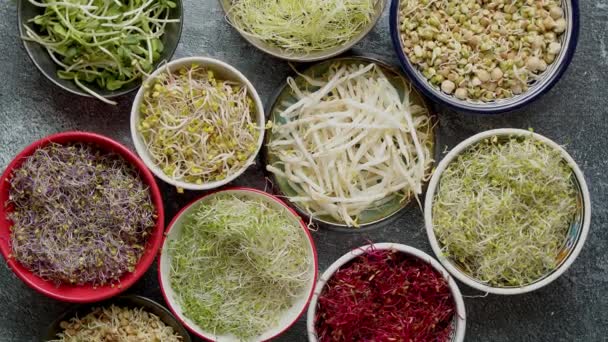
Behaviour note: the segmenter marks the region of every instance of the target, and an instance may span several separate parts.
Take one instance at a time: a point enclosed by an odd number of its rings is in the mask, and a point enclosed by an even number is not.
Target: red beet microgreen
[[[319,298],[315,320],[315,326],[319,341],[402,341],[407,342],[438,341],[448,341],[452,332],[452,322],[456,311],[455,304],[448,284],[444,277],[429,264],[419,259],[400,252],[385,250],[370,249],[337,271],[327,283]]]
[[[103,285],[116,282],[124,273],[133,271],[143,252],[145,244],[155,224],[155,210],[151,201],[149,190],[132,166],[116,154],[102,152],[88,144],[59,145],[53,143],[37,150],[13,173],[10,179],[9,204],[15,209],[7,216],[14,223],[11,229],[12,254],[16,260],[40,277],[60,283]]]

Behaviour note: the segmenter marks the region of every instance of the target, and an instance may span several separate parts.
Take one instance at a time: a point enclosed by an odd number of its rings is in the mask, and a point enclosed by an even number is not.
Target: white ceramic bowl
[[[563,274],[574,261],[579,254],[585,242],[589,231],[591,212],[591,205],[589,192],[583,174],[571,156],[559,145],[553,141],[539,134],[520,129],[496,129],[477,134],[460,143],[448,153],[438,165],[430,181],[426,196],[424,210],[426,230],[432,248],[438,259],[447,270],[456,278],[467,285],[483,292],[504,295],[512,295],[525,293],[536,290],[547,285]],[[435,235],[433,227],[432,209],[435,195],[440,183],[441,175],[450,163],[468,148],[483,140],[495,136],[501,137],[518,136],[531,136],[536,139],[559,151],[567,164],[572,169],[577,187],[581,208],[570,228],[562,254],[566,256],[561,261],[556,269],[535,282],[519,287],[493,287],[474,278],[462,271],[451,259],[444,255]]]
[[[280,335],[292,326],[304,312],[313,294],[314,286],[317,280],[318,266],[316,249],[308,228],[297,214],[283,202],[276,197],[259,190],[247,188],[231,188],[206,195],[194,201],[184,208],[177,214],[168,227],[165,239],[162,246],[159,258],[159,282],[164,298],[170,309],[186,328],[198,336],[206,340],[222,342],[237,342],[242,341],[232,335],[216,335],[201,328],[194,322],[184,315],[183,309],[176,299],[176,295],[171,286],[170,273],[171,257],[169,253],[163,253],[170,242],[178,239],[182,231],[184,219],[196,208],[197,204],[211,199],[216,196],[229,194],[261,200],[277,210],[286,212],[291,218],[294,224],[299,225],[302,229],[302,233],[309,241],[309,247],[308,252],[313,261],[309,271],[311,276],[310,281],[291,308],[284,312],[277,326],[248,341],[265,341]]]
[[[378,250],[395,250],[412,256],[422,260],[429,264],[441,274],[442,274],[448,283],[455,302],[456,310],[454,317],[452,338],[449,342],[460,342],[464,341],[466,322],[466,312],[462,295],[455,281],[443,267],[434,258],[422,251],[406,245],[395,243],[376,243],[378,244],[368,245],[355,249],[344,255],[333,263],[329,267],[321,276],[316,286],[314,295],[309,305],[307,315],[307,329],[309,342],[316,342],[318,341],[315,329],[315,321],[318,299],[328,281],[337,270],[352,260],[363,254],[372,247]]]
[[[151,81],[167,68],[174,70],[193,63],[212,70],[217,77],[224,80],[229,80],[237,82],[247,87],[249,93],[255,104],[256,110],[255,114],[260,133],[256,145],[256,151],[252,153],[244,167],[236,172],[221,180],[217,181],[200,184],[190,183],[174,179],[165,174],[154,162],[137,129],[140,117],[139,112],[139,108],[143,100],[144,92],[144,86],[140,88],[134,100],[131,111],[130,126],[132,139],[137,152],[146,165],[157,177],[170,184],[177,187],[189,190],[208,190],[220,187],[232,181],[242,174],[248,167],[254,163],[262,145],[264,137],[264,128],[265,122],[263,104],[257,92],[251,83],[240,71],[226,63],[212,58],[202,57],[188,57],[175,60],[157,69],[144,81],[144,85]]]
[[[289,53],[282,49],[271,45],[260,39],[256,38],[237,30],[241,36],[256,48],[274,57],[289,61],[295,62],[306,63],[324,60],[341,54],[350,49],[365,37],[371,31],[382,16],[387,0],[376,0],[375,7],[375,12],[370,23],[366,26],[356,35],[344,44],[320,51],[309,53]],[[232,21],[230,11],[232,0],[219,0],[228,22]]]

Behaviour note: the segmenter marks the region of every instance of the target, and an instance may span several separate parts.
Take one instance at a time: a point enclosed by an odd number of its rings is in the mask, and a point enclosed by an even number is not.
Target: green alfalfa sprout
[[[284,212],[278,211],[264,201],[227,194],[223,194],[199,204],[187,218],[180,236],[169,245],[171,260],[170,280],[173,290],[186,315],[202,329],[216,335],[232,334],[243,340],[257,336],[276,325],[284,312],[298,300],[311,280],[313,263],[306,236],[302,228]]]
[[[25,34],[22,39],[40,44],[48,53],[57,66],[59,78],[73,81],[80,89],[102,101],[111,104],[117,103],[105,98],[89,87],[95,83],[99,88],[111,91],[117,90],[151,72],[164,49],[161,39],[168,23],[180,22],[169,17],[170,9],[176,7],[176,3],[170,0],[112,0],[68,0],[64,1],[46,0],[28,0],[32,4],[44,12],[27,21],[34,24],[33,28],[24,24]]]
[[[223,180],[253,163],[251,156],[255,153],[261,128],[256,122],[256,107],[246,86],[238,82],[223,80],[216,77],[213,71],[196,64],[192,64],[172,71],[168,69],[157,77],[145,83],[143,101],[139,108],[140,118],[137,129],[154,163],[170,178],[200,185],[204,183]]]
[[[374,17],[377,0],[277,0],[273,1],[261,0],[232,0],[227,17],[230,23],[244,35],[261,40],[270,45],[292,54],[319,52],[346,44],[353,38],[360,33],[370,24]]]
[[[432,210],[434,231],[445,254],[454,261],[469,275],[492,286],[521,286],[532,283],[557,267],[558,256],[564,245],[570,225],[577,210],[577,197],[571,169],[566,163],[558,150],[530,136],[501,139],[494,137],[478,143],[466,150],[446,168],[441,177],[438,191],[435,196]]]

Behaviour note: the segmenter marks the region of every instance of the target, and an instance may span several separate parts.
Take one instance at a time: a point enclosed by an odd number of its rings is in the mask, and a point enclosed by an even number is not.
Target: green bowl
[[[328,71],[329,67],[335,63],[352,64],[365,64],[374,63],[379,66],[392,84],[402,94],[407,88],[411,91],[410,95],[412,103],[425,107],[431,114],[431,107],[428,103],[411,84],[408,78],[396,68],[375,57],[361,56],[349,56],[330,59],[311,66],[302,71],[301,74],[312,77],[321,75]],[[347,226],[344,222],[338,221],[329,216],[316,216],[312,218],[316,223],[334,230],[349,232],[358,232],[376,227],[378,223],[383,222],[394,216],[411,203],[411,199],[405,201],[393,195],[393,198],[380,205],[368,208],[359,217],[360,226],[356,228]],[[280,117],[279,113],[297,100],[290,87],[284,84],[277,91],[274,98],[270,101],[270,105],[266,110],[268,119],[274,124],[285,123],[285,119]],[[289,197],[298,195],[295,189],[290,186],[286,179],[269,173],[269,177],[273,180],[275,191],[280,196],[285,198],[301,215],[309,217],[307,210],[299,204],[289,201]],[[265,147],[263,156],[266,165],[275,163],[277,159],[267,147],[269,142],[275,139],[270,129],[265,136]],[[433,156],[437,156],[437,126],[436,117],[432,117],[433,126],[431,130],[433,137]],[[303,77],[294,75],[294,79],[297,85],[303,88],[307,84]]]
[[[113,304],[118,306],[132,308],[142,308],[148,312],[156,315],[168,326],[172,327],[177,334],[182,337],[182,342],[191,342],[191,338],[187,331],[175,317],[165,307],[150,299],[141,296],[133,295],[126,295],[107,300],[103,302],[77,306],[60,315],[48,328],[44,334],[42,341],[47,341],[55,339],[58,333],[64,330],[60,327],[60,323],[73,317],[83,317],[92,311],[93,308],[109,306]]]

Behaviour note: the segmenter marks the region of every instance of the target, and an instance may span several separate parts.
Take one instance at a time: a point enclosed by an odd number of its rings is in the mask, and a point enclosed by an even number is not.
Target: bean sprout
[[[275,124],[272,130],[273,137],[268,145],[270,153],[278,160],[267,166],[267,170],[279,177],[285,178],[299,195],[289,197],[290,201],[304,206],[311,215],[317,217],[327,215],[349,226],[359,226],[358,217],[365,210],[381,204],[397,196],[407,200],[421,193],[423,182],[427,180],[432,162],[431,151],[433,145],[430,116],[425,108],[411,102],[409,89],[400,94],[376,64],[344,66],[335,63],[323,78],[315,79],[301,74],[307,84],[317,89],[313,91],[300,87],[292,77],[287,82],[298,100],[280,113],[280,117],[287,122]]]

